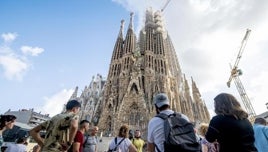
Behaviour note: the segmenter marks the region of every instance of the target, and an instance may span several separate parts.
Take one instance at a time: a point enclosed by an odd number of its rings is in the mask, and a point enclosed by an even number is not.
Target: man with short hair
[[[84,140],[84,136],[85,132],[86,132],[90,129],[91,125],[91,123],[87,120],[82,120],[80,123],[79,130],[78,130],[74,139],[73,147],[72,148],[72,152],[82,152],[83,150],[83,145],[85,141]]]
[[[143,150],[143,148],[145,144],[144,140],[141,138],[141,134],[140,130],[135,130],[134,137],[135,138],[131,139],[132,143],[136,148],[138,152],[142,152]]]
[[[163,152],[164,150],[165,133],[164,130],[164,120],[158,117],[154,117],[149,121],[148,128],[148,135],[147,140],[148,144],[147,146],[148,152]],[[157,114],[162,113],[163,113],[166,115],[170,115],[174,113],[175,112],[170,109],[170,105],[169,100],[166,94],[164,93],[159,93],[154,97],[154,101],[156,112]],[[188,121],[190,120],[185,115],[181,114],[181,117]]]
[[[95,126],[91,129],[90,129],[88,134],[86,135],[84,139],[85,139],[83,152],[97,152],[97,146],[98,142],[97,135],[99,128],[96,126]]]
[[[259,152],[268,152],[268,126],[265,125],[267,125],[267,121],[263,118],[256,118],[253,126],[255,141],[254,143],[258,151]]]
[[[79,118],[77,114],[79,113],[81,105],[77,100],[71,100],[67,102],[66,107],[66,112],[64,113],[58,114],[50,119],[50,120],[46,121],[30,130],[30,134],[33,138],[42,148],[41,152],[60,152],[68,150],[72,144],[74,140],[75,135],[78,129],[78,122]],[[45,139],[44,140],[40,137],[40,133],[41,129],[46,131]]]

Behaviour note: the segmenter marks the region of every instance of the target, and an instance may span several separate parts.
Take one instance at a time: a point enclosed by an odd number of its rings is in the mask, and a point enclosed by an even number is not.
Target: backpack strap
[[[158,117],[164,120],[165,120],[170,116],[163,113],[160,113],[158,114],[154,117]]]
[[[168,119],[167,118],[171,117],[173,115],[174,117],[176,113],[175,112],[169,115],[162,113],[157,114],[155,117],[158,117],[164,120],[164,121]],[[161,151],[158,146],[154,143],[155,147],[157,151],[157,152],[161,152]],[[165,140],[167,136],[167,133],[166,135],[167,132],[164,124]]]
[[[158,117],[164,120],[165,120],[169,117],[173,116],[174,117],[178,116],[181,117],[181,114],[176,112],[175,111],[174,113],[167,115],[163,113],[160,113],[155,116],[156,117]]]
[[[115,139],[115,145],[116,145],[114,149],[112,150],[115,151],[116,151],[117,148],[125,138],[123,138],[117,145],[117,136]]]
[[[115,145],[117,145],[117,137],[113,140],[115,140]]]
[[[157,145],[154,143],[155,147],[157,150],[157,152],[161,152]]]
[[[86,135],[86,138],[83,144],[83,146],[84,148],[86,144],[89,137],[89,135]]]
[[[165,121],[163,125],[164,125],[164,132],[165,140],[169,139],[168,138],[168,136],[170,132],[170,128],[168,127],[169,121],[167,119],[171,117],[182,117],[181,113],[174,112],[174,113],[168,115],[163,113],[160,113],[155,116],[156,117],[158,117],[164,120]],[[160,151],[156,144],[155,144],[157,151],[161,152]]]

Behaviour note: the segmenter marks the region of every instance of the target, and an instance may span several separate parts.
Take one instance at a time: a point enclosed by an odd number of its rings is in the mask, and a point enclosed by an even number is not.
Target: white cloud
[[[244,75],[240,77],[243,84],[257,114],[267,111],[264,104],[268,101],[268,95],[264,93],[268,88],[266,80],[267,76],[268,66],[268,51],[268,41],[267,37],[268,33],[268,20],[265,19],[268,17],[267,1],[263,0],[258,1],[244,0],[219,0],[215,1],[207,0],[199,0],[181,1],[171,0],[169,4],[163,12],[164,19],[166,23],[166,28],[171,37],[173,43],[178,55],[178,59],[181,66],[182,70],[188,77],[192,76],[196,82],[204,99],[211,111],[213,107],[213,99],[219,92],[226,92],[234,94],[240,101],[240,97],[233,83],[230,89],[225,85],[230,75],[230,70],[229,63],[233,64],[236,58],[242,40],[247,28],[250,28],[252,31],[245,49],[239,64],[239,68],[243,69]],[[145,8],[153,5],[153,9],[161,9],[164,5],[166,1],[155,1],[149,0],[143,3],[138,0],[113,0],[127,9],[138,14],[138,27],[142,27],[144,23],[142,22],[144,17]]]
[[[0,36],[4,39],[4,42],[8,43],[14,41],[18,35],[15,33],[4,33]]]
[[[37,56],[44,51],[44,49],[39,47],[24,46],[21,47],[22,52],[26,55],[28,54],[33,56]]]
[[[251,85],[250,88],[252,88],[249,93],[250,93],[252,102],[253,100],[253,108],[254,106],[256,110],[254,111],[257,113],[259,113],[259,111],[267,111],[267,106],[266,108],[265,103],[268,103],[268,98],[267,98],[264,100],[263,100],[264,98],[262,97],[267,97],[267,91],[268,81],[267,76],[268,78],[268,71],[260,71],[262,72],[258,72],[258,75],[252,79],[252,80],[249,85]]]
[[[51,117],[57,114],[62,112],[63,108],[63,105],[66,104],[69,99],[74,91],[73,89],[68,89],[70,90],[65,89],[58,92],[50,97],[44,97],[45,102],[44,106],[40,108],[41,107],[35,108],[39,110],[36,111],[42,111],[42,113],[49,114],[50,114],[50,118]]]
[[[14,55],[10,54],[10,55],[0,56],[0,64],[4,69],[4,73],[5,77],[9,79],[10,80],[16,79],[17,80],[22,80],[23,76],[28,69],[29,68],[29,64],[24,60]]]
[[[0,44],[0,67],[2,67],[4,72],[4,76],[9,80],[17,80],[21,81],[23,78],[23,77],[29,69],[31,66],[31,65],[26,55],[29,54],[33,56],[39,56],[37,55],[41,53],[45,50],[43,48],[27,46],[22,46],[21,49],[24,54],[22,55],[18,54],[15,50],[13,50],[10,44],[12,42],[16,39],[17,35],[16,33],[9,33],[5,34],[5,33],[1,35],[4,41],[4,43],[2,44]]]

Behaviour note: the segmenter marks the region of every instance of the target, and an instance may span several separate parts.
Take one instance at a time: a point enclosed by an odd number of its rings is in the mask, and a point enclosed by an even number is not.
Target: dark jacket
[[[208,130],[205,137],[210,142],[218,141],[220,145],[220,152],[255,152],[257,151],[254,145],[254,140],[255,142],[253,128],[251,124],[248,119],[239,120],[232,116],[217,115],[215,116],[214,116],[210,122]]]

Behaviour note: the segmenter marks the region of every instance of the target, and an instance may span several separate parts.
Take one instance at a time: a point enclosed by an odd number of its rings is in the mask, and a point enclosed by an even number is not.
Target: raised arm
[[[32,136],[32,137],[38,144],[39,145],[42,147],[43,147],[44,143],[42,138],[40,136],[40,131],[46,129],[42,127],[42,124],[41,124],[35,127],[29,131],[30,136]]]

